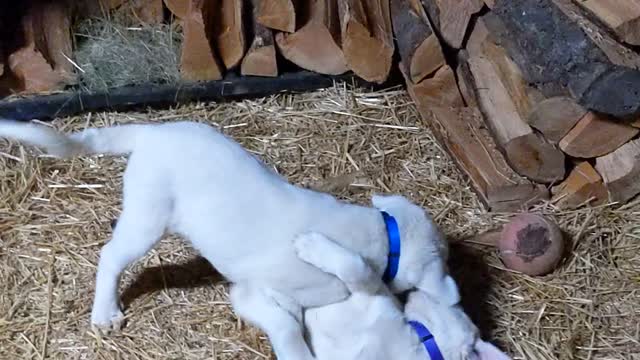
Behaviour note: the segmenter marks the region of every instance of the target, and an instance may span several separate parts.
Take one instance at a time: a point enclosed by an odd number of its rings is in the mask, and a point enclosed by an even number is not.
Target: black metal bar
[[[306,92],[331,87],[337,82],[350,82],[356,85],[378,88],[396,83],[397,79],[391,79],[383,85],[367,83],[351,73],[338,76],[329,76],[306,71],[284,73],[276,78],[241,76],[230,74],[223,80],[175,85],[145,85],[117,88],[107,92],[93,93],[73,91],[47,95],[36,95],[0,101],[0,118],[27,121],[34,119],[49,120],[58,117],[72,116],[87,112],[104,110],[115,111],[131,110],[137,108],[164,108],[173,105],[199,101],[227,101],[265,96],[282,92]]]

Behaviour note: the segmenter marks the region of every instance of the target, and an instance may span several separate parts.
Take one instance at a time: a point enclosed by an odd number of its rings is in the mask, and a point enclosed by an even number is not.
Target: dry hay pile
[[[79,23],[75,28],[75,37],[78,45],[74,55],[75,62],[79,70],[79,86],[84,90],[93,92],[106,91],[111,88],[134,85],[155,84],[177,84],[180,79],[179,68],[182,34],[174,30],[172,26],[164,24],[134,26],[126,22],[126,18],[115,13],[112,18],[89,18]]]
[[[264,335],[236,318],[228,304],[226,284],[183,242],[169,238],[124,274],[122,288],[128,322],[122,334],[98,339],[89,330],[89,316],[99,250],[110,234],[110,223],[119,213],[121,177],[125,158],[91,157],[63,161],[29,155],[31,150],[0,140],[0,359],[258,359],[273,358]],[[147,121],[174,121],[183,117],[214,124],[256,153],[295,183],[327,189],[350,201],[368,203],[371,192],[399,192],[428,208],[449,238],[465,238],[505,222],[510,214],[485,214],[466,182],[421,122],[404,91],[365,93],[338,88],[304,95],[282,95],[238,103],[184,106],[171,111],[121,114],[104,113],[55,121],[53,126],[66,131],[92,125]],[[472,316],[489,337],[508,350],[518,359],[639,359],[640,307],[640,205],[636,203],[617,209],[606,207],[565,212],[555,211],[550,204],[538,209],[554,217],[574,240],[570,256],[556,272],[544,278],[533,278],[506,271],[492,249],[469,243],[452,247],[453,266]]]

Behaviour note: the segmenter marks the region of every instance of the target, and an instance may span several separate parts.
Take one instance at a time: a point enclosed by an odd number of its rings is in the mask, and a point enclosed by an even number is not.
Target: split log
[[[407,84],[407,88],[412,98],[418,107],[423,107],[427,108],[435,106],[444,107],[464,107],[464,103],[457,85],[454,72],[447,64],[436,71],[435,75],[416,84],[412,83],[404,70],[402,70],[405,80]]]
[[[257,9],[257,18],[259,23],[269,28],[291,33],[296,30],[296,9],[292,0],[261,0]]]
[[[428,78],[417,84],[413,84],[407,74],[403,72],[409,93],[416,104],[423,120],[427,123],[438,140],[450,154],[459,168],[470,178],[473,188],[485,206],[494,211],[516,211],[526,209],[537,201],[548,198],[548,191],[544,186],[533,184],[513,171],[497,148],[496,143],[484,125],[480,111],[475,107],[464,107],[462,98],[457,88],[453,70],[446,65],[437,71],[434,77]]]
[[[594,206],[604,204],[608,198],[607,190],[600,175],[597,172],[587,161],[577,164],[576,166],[562,183],[552,188],[552,201],[558,207],[562,209],[572,209],[587,204]]]
[[[548,199],[548,190],[542,185],[535,185],[515,173],[507,163],[504,157],[497,149],[496,144],[484,125],[480,111],[473,107],[458,108],[436,107],[419,107],[422,119],[428,123],[441,144],[443,144],[458,166],[470,179],[474,189],[483,203],[492,211],[514,211],[525,210],[540,200]]]
[[[534,133],[526,120],[535,104],[541,101],[541,95],[528,86],[517,66],[508,56],[505,50],[494,43],[487,32],[480,34],[483,22],[479,20],[480,27],[474,31],[469,40],[469,57],[463,60],[461,76],[469,83],[465,86],[472,90],[477,102],[494,134],[499,145],[504,152],[511,166],[520,174],[535,181],[545,183],[557,181],[564,178],[565,170],[565,157],[563,153]]]
[[[577,124],[559,143],[559,147],[568,155],[579,158],[591,158],[605,155],[615,150],[637,135],[640,130],[626,124],[614,121],[606,116],[588,112]]]
[[[528,124],[539,131],[544,135],[545,139],[554,144],[558,143],[576,124],[587,112],[584,108],[576,103],[574,99],[566,96],[558,96],[542,100],[533,107],[527,119]]]
[[[335,75],[345,73],[348,69],[344,55],[340,45],[340,28],[338,19],[337,0],[313,0],[307,6],[302,8],[305,13],[306,20],[301,28],[293,34],[280,33],[276,34],[276,42],[284,58],[285,58],[304,69],[324,74]]]
[[[218,0],[217,9],[213,13],[213,30],[215,38],[215,44],[222,62],[227,70],[232,69],[240,64],[245,52],[245,31],[243,25],[243,0]]]
[[[450,46],[456,49],[461,49],[472,16],[480,11],[484,5],[483,0],[422,0],[422,2],[429,13],[430,17],[443,40]]]
[[[32,17],[33,34],[36,48],[40,51],[47,61],[52,67],[64,77],[71,79],[74,72],[74,67],[70,60],[72,56],[71,15],[71,9],[68,4],[62,1],[56,2],[41,2],[34,6],[31,11]]]
[[[192,0],[164,0],[164,3],[173,15],[180,19],[184,18],[188,15],[189,11],[189,5]]]
[[[445,59],[443,53],[440,43],[432,29],[427,16],[419,0],[391,0],[391,13],[394,32],[400,56],[402,60],[403,71],[408,74],[411,81],[416,84],[431,74],[445,63]]]
[[[640,176],[640,140],[633,140],[620,147],[615,151],[602,157],[596,158],[596,169],[601,175],[607,188],[610,201],[624,204],[640,192],[640,181],[637,180]]]
[[[338,3],[342,38],[342,46],[348,67],[358,76],[370,82],[381,83],[387,79],[392,65],[392,57],[395,51],[390,14],[389,0],[345,0]]]
[[[253,39],[251,45],[242,61],[241,68],[241,74],[244,75],[276,77],[278,72],[276,53],[274,38],[272,31],[261,24],[257,20],[257,7],[259,0],[253,0],[253,20],[252,24],[253,32]]]
[[[213,36],[211,21],[210,22],[212,11],[218,10],[211,8],[212,3],[204,0],[190,0],[188,12],[184,19],[183,28],[183,39],[180,71],[183,79],[191,81],[212,80],[218,80],[222,78],[222,70],[216,57],[210,40]]]
[[[548,97],[563,95],[567,87],[572,96],[586,109],[620,118],[635,117],[640,114],[640,70],[640,55],[621,45],[584,15],[579,7],[568,0],[516,0],[506,1],[497,1],[491,13],[487,14],[487,25],[493,34],[498,34],[501,43],[509,52],[510,56],[519,66],[528,82],[533,83]],[[505,26],[493,28],[492,18],[499,18]]]
[[[620,40],[631,45],[640,45],[640,0],[581,0],[576,2],[591,13],[614,32]]]

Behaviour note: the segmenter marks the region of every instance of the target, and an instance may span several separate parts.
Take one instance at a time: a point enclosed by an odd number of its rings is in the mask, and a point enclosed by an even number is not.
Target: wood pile
[[[524,209],[542,199],[549,199],[562,208],[618,202],[625,203],[640,192],[640,182],[635,181],[640,169],[640,0],[212,0],[108,0],[70,1],[28,1],[21,8],[21,15],[0,15],[0,87],[20,93],[39,93],[63,88],[74,82],[72,18],[101,14],[124,6],[139,23],[174,22],[183,34],[180,70],[184,82],[221,80],[228,72],[243,76],[278,77],[284,68],[298,68],[332,76],[351,72],[370,83],[384,83],[397,65],[421,116],[470,181],[479,196],[489,208],[500,212]],[[22,41],[6,40],[12,36]]]

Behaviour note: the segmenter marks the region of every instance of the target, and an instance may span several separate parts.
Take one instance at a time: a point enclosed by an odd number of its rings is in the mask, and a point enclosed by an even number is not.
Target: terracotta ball
[[[541,215],[527,213],[518,215],[505,225],[498,241],[498,246],[503,263],[509,268],[533,276],[544,275],[555,269],[562,257],[564,244],[561,231],[555,223]]]

